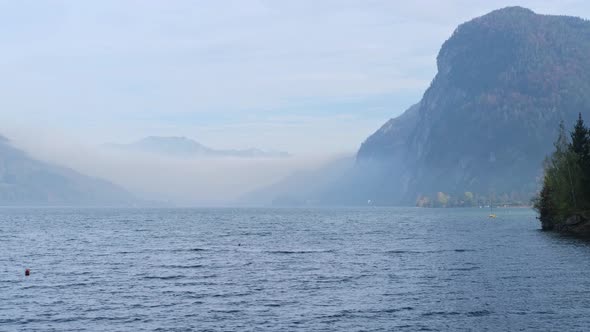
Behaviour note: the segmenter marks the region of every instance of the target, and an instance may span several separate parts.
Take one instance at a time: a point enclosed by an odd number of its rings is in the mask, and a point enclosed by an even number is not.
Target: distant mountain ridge
[[[237,149],[223,150],[210,148],[186,137],[166,136],[149,136],[129,144],[116,144],[112,143],[104,145],[108,148],[118,150],[153,154],[172,157],[181,157],[185,158],[194,157],[226,157],[249,158],[285,158],[290,156],[289,153],[280,151],[264,150],[254,148],[241,150]]]
[[[354,156],[345,156],[329,161],[315,169],[298,171],[289,175],[272,185],[257,189],[244,195],[232,204],[251,206],[313,206],[322,204],[322,198],[341,178],[349,173],[354,165]]]
[[[135,197],[125,190],[105,180],[83,175],[71,169],[54,165],[33,159],[24,152],[14,147],[9,140],[0,135],[0,206],[49,206],[127,206],[140,203]]]

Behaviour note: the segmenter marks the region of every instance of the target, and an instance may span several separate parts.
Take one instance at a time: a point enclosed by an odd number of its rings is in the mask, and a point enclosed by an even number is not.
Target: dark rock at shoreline
[[[542,228],[545,231],[554,231],[565,234],[586,238],[590,238],[590,219],[584,216],[580,215],[573,215],[560,222],[556,222],[553,220],[541,220]]]

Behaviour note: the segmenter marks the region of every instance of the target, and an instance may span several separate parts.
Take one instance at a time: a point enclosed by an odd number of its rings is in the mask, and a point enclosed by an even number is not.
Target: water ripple
[[[502,219],[492,223],[483,223],[481,210],[368,209],[0,209],[0,330],[14,331],[188,331],[512,331],[581,331],[590,329],[590,318],[584,309],[590,306],[588,298],[590,244],[580,241],[539,232],[532,213],[523,209],[502,210]],[[31,268],[31,277],[24,277],[24,268]]]

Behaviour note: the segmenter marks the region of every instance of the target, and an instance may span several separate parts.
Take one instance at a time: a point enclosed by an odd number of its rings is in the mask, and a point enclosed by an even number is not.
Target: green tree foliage
[[[578,166],[581,171],[580,178],[576,179],[579,185],[577,189],[580,196],[585,197],[590,197],[590,131],[584,124],[581,113],[579,113],[578,119],[571,134],[571,142],[569,147],[571,152],[575,153],[578,159]],[[590,207],[586,201],[581,201],[576,203],[581,207],[585,209]]]
[[[552,216],[550,215],[556,210],[551,199],[552,192],[550,186],[545,184],[539,194],[538,200],[535,205],[539,213],[539,218],[543,224],[543,229],[548,230],[553,229],[553,224],[554,223],[550,222]]]
[[[418,195],[415,203],[417,207],[442,208],[471,207],[484,206],[491,203],[495,206],[524,206],[523,200],[518,193],[503,193],[495,197],[497,195],[489,196],[479,195],[468,190],[467,192],[454,194],[453,193],[437,192],[433,193],[432,196],[424,195]]]
[[[589,154],[589,132],[585,125],[580,112],[578,118],[573,130],[570,135],[571,137],[570,150],[580,156],[584,160],[582,161],[587,161]]]
[[[449,202],[450,196],[442,192],[438,192],[437,195],[437,201],[440,207],[446,207]]]
[[[471,192],[465,192],[464,195],[463,199],[465,207],[466,206],[473,206],[474,204],[474,194]]]
[[[558,137],[554,144],[555,149],[552,155],[545,160],[545,173],[543,181],[543,187],[534,201],[534,206],[538,213],[544,229],[552,229],[556,224],[561,223],[571,216],[585,212],[590,209],[590,193],[588,186],[590,175],[590,132],[579,115],[578,120],[571,133],[568,140],[563,123],[561,123]]]

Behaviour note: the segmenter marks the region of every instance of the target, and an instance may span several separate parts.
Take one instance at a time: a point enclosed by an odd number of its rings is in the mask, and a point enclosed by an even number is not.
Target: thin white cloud
[[[338,114],[351,112],[332,107],[333,123],[327,111],[317,116],[317,124],[301,123],[298,131],[293,130],[288,138],[280,132],[265,135],[265,139],[299,152],[309,147],[303,143],[312,133],[319,142],[324,134],[318,126],[344,133],[354,126],[369,126],[398,114],[408,105],[417,100],[436,72],[435,56],[440,46],[459,23],[494,9],[515,4],[526,6],[538,12],[590,16],[590,5],[585,1],[466,1],[339,1],[333,0],[307,1],[78,1],[0,1],[0,41],[4,46],[0,58],[0,122],[6,127],[33,128],[48,126],[52,129],[91,134],[98,140],[112,141],[114,137],[128,137],[162,129],[183,133],[199,127],[219,136],[207,138],[229,146],[248,135],[234,131],[236,122],[261,123],[270,116],[308,116],[306,110],[292,106],[305,99],[342,100],[361,97],[369,99],[385,94],[415,96],[416,100],[404,100],[394,105],[387,99],[380,107],[391,107],[390,113],[371,113],[375,105],[358,107],[357,120],[336,120]],[[176,122],[165,120],[176,114],[191,114]],[[255,137],[265,125],[248,126]],[[363,128],[348,136],[353,138],[371,131]],[[248,139],[250,143],[264,143],[262,139]],[[212,118],[210,125],[202,124]]]

